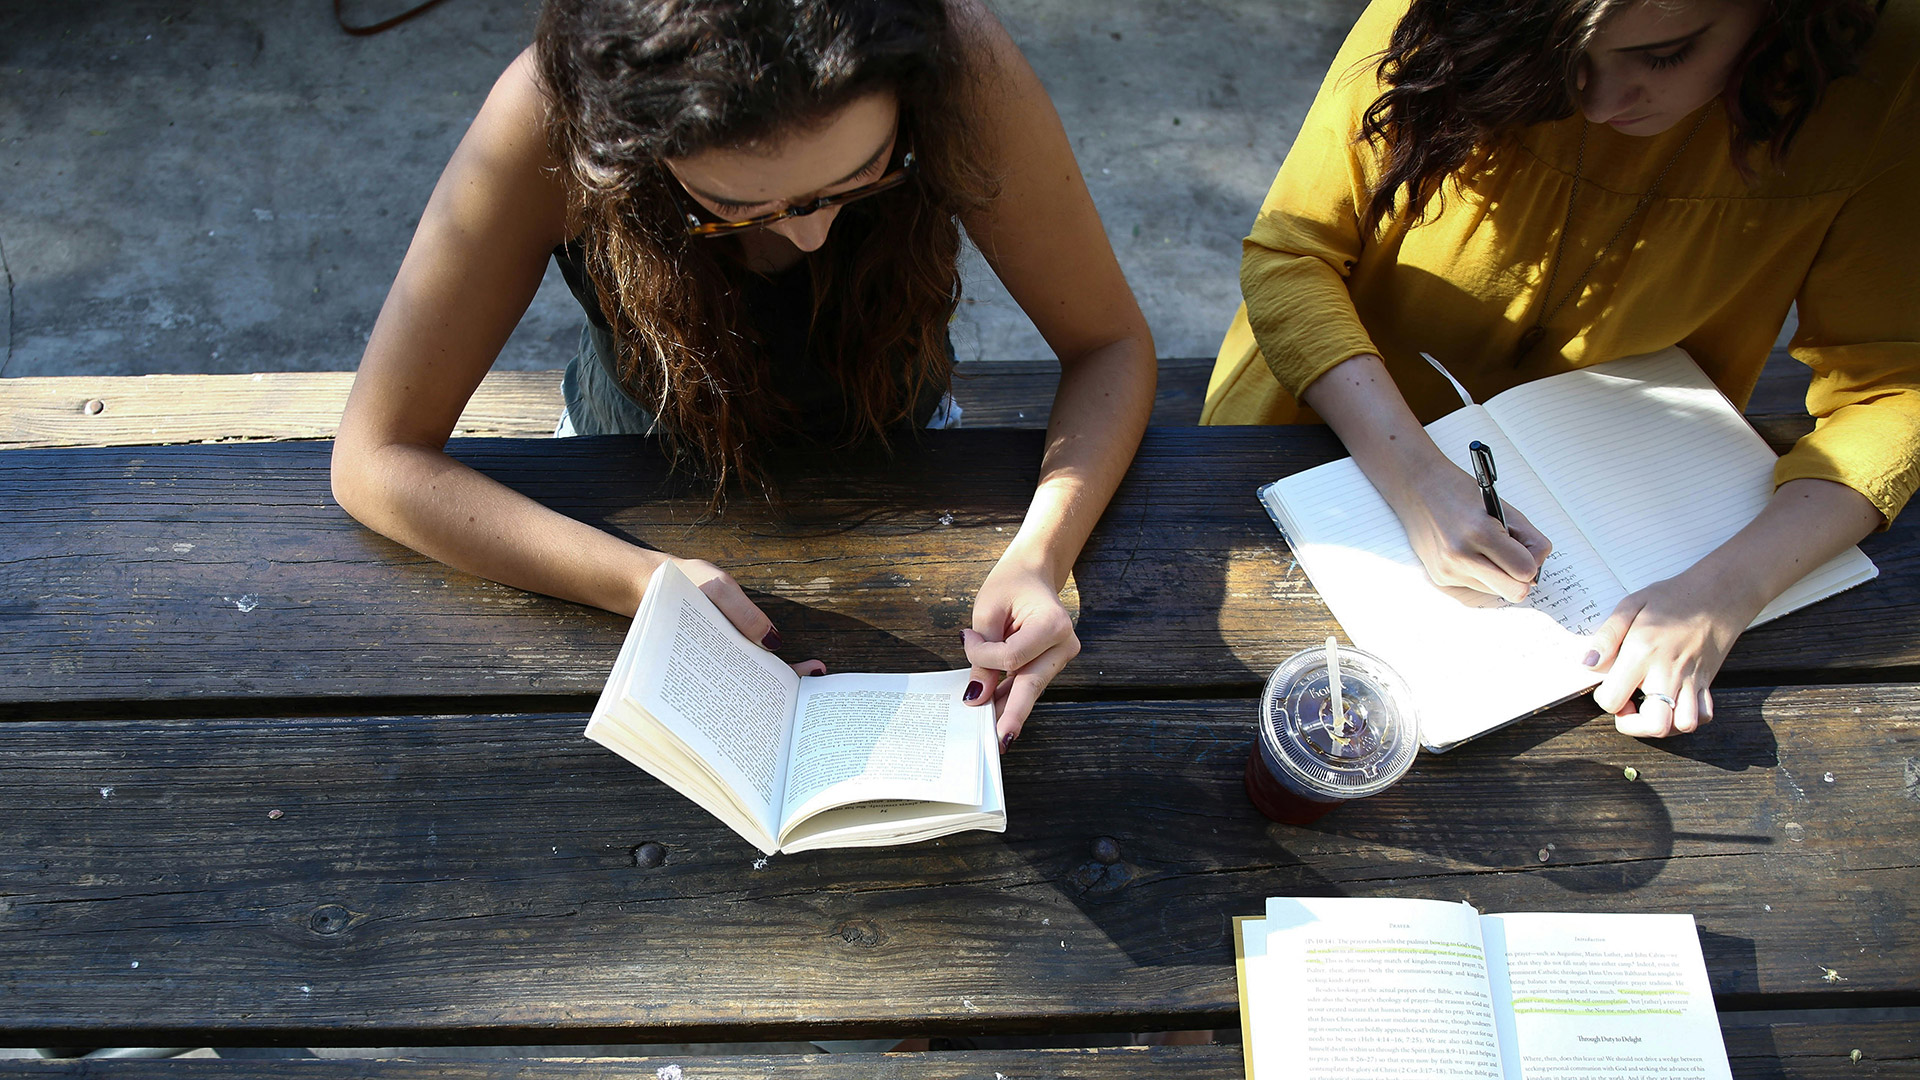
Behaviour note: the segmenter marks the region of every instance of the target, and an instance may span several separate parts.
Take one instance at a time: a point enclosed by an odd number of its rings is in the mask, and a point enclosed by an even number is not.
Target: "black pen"
[[[1475,475],[1482,495],[1486,513],[1498,521],[1503,529],[1508,529],[1502,506],[1494,485],[1497,478],[1497,470],[1489,447],[1476,439],[1469,444],[1469,451],[1473,462]]]

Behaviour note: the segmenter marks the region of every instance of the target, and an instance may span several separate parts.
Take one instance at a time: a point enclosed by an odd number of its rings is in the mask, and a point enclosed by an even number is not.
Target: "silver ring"
[[[1675,700],[1668,695],[1656,692],[1646,691],[1643,688],[1642,693],[1645,698],[1654,699],[1662,702],[1671,710],[1675,708]]]

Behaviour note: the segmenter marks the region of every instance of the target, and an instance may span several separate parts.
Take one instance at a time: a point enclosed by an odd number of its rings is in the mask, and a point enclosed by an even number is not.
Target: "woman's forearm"
[[[508,585],[633,616],[650,575],[663,557],[554,511],[433,449],[403,444],[389,444],[375,448],[335,447],[334,496],[349,513],[371,529],[451,567]]]
[[[1416,493],[1431,470],[1450,465],[1416,418],[1378,355],[1364,354],[1350,358],[1325,373],[1308,387],[1301,399],[1333,429],[1366,476],[1397,511]]]
[[[1866,537],[1883,523],[1880,513],[1864,495],[1842,484],[1821,479],[1796,479],[1779,486],[1762,512],[1738,533],[1702,559],[1690,572],[1706,575],[1739,598],[1754,614],[1812,571]]]
[[[1308,387],[1302,399],[1332,426],[1365,476],[1379,492],[1407,531],[1410,545],[1435,584],[1464,587],[1517,602],[1526,596],[1553,544],[1516,509],[1507,504],[1504,524],[1487,515],[1483,498],[1474,480],[1442,453],[1418,421],[1378,356],[1362,353],[1332,368]]]
[[[1150,339],[1128,338],[1116,341],[1063,366],[1063,373],[1053,404],[1039,480],[1022,525],[1002,558],[1027,561],[1061,589],[1087,539],[1133,460],[1153,407],[1157,368]]]

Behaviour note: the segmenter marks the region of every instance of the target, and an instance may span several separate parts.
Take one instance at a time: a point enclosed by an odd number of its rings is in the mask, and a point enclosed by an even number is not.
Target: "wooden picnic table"
[[[1323,430],[1155,428],[1077,567],[1069,595],[1083,644],[1005,760],[1009,829],[892,849],[762,857],[707,814],[579,734],[625,630],[625,619],[462,575],[360,528],[328,496],[327,443],[15,449],[0,460],[0,1039],[12,1045],[385,1045],[649,1042],[1121,1032],[1237,1026],[1230,920],[1277,894],[1394,895],[1469,901],[1484,910],[1693,912],[1738,1076],[1917,1075],[1920,955],[1920,536],[1911,517],[1863,544],[1882,577],[1743,637],[1716,686],[1717,721],[1697,735],[1658,742],[1624,738],[1588,703],[1570,703],[1442,756],[1423,755],[1400,786],[1303,829],[1260,818],[1241,791],[1258,687],[1272,666],[1336,628],[1252,494],[1258,484],[1341,453]],[[797,455],[782,462],[784,505],[735,496],[717,517],[644,438],[456,440],[455,456],[582,521],[730,568],[782,628],[788,655],[851,671],[960,666],[972,592],[1017,526],[1038,465],[1040,432],[961,429],[885,455]],[[708,1061],[704,1075],[1130,1076],[1173,1069],[1203,1080],[1241,1075],[1237,1046]],[[652,1063],[88,1062],[101,1075],[567,1076],[652,1074]],[[0,1076],[52,1074],[73,1064],[0,1061]]]

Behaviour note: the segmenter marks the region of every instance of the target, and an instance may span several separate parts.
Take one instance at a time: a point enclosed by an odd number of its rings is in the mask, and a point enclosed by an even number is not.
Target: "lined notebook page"
[[[1468,442],[1479,438],[1494,448],[1502,496],[1557,543],[1528,604],[1512,605],[1488,596],[1472,606],[1437,588],[1428,578],[1395,514],[1350,458],[1297,473],[1260,492],[1316,588],[1355,645],[1382,658],[1406,679],[1419,709],[1423,745],[1440,750],[1585,690],[1597,679],[1577,661],[1587,648],[1579,635],[1588,623],[1603,619],[1625,593],[1512,446],[1479,407],[1461,410],[1428,427],[1443,450],[1465,467]]]
[[[1683,572],[1741,529],[1763,509],[1772,494],[1775,455],[1684,351],[1674,349],[1569,372],[1506,390],[1486,406],[1629,592]],[[1874,576],[1872,564],[1855,548],[1814,571],[1760,614],[1761,622]]]

